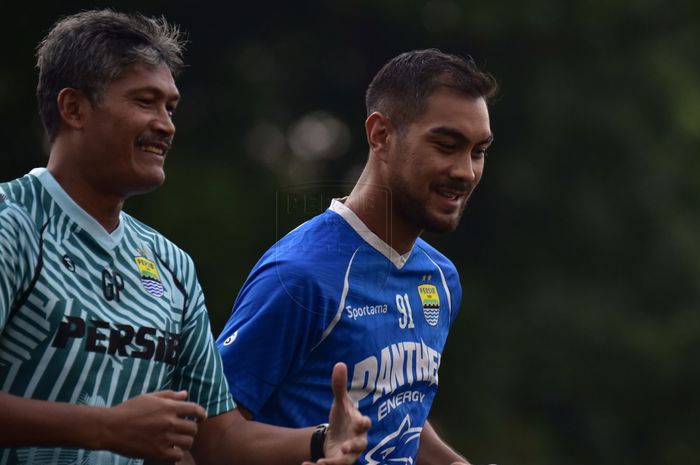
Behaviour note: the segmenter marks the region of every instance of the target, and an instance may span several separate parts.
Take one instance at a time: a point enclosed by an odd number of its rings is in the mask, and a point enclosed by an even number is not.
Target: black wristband
[[[320,459],[325,458],[324,447],[325,440],[326,434],[328,428],[328,424],[319,424],[315,429],[312,434],[310,444],[311,457],[311,461],[315,462]]]

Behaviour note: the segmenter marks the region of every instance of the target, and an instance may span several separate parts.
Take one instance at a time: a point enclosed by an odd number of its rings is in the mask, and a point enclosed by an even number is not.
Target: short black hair
[[[374,77],[367,90],[365,102],[368,117],[372,112],[379,111],[389,117],[398,130],[402,130],[425,110],[427,98],[439,87],[445,87],[470,97],[483,98],[488,102],[496,94],[498,86],[494,77],[478,68],[473,59],[445,53],[435,48],[405,52],[395,57],[385,64]]]

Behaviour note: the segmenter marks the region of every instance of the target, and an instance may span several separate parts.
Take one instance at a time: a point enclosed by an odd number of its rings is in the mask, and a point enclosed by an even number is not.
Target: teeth
[[[159,155],[163,155],[164,154],[164,150],[157,146],[153,145],[144,145],[140,148],[144,151],[154,153]]]

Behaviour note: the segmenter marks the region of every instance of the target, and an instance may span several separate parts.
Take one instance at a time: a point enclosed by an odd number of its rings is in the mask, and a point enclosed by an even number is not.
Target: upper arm
[[[321,298],[311,279],[302,273],[288,273],[271,266],[254,271],[246,282],[237,299],[231,316],[217,342],[223,360],[225,373],[235,399],[256,415],[277,386],[281,384],[287,375],[302,364],[320,337],[324,308]]]

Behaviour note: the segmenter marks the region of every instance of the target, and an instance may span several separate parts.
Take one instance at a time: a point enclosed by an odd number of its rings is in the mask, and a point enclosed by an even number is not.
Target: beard
[[[448,180],[431,186],[431,190],[437,187],[443,189],[458,192],[468,192],[457,212],[448,214],[442,212],[430,203],[430,196],[426,197],[418,193],[410,179],[395,177],[390,189],[392,208],[396,215],[403,219],[406,223],[415,226],[420,229],[433,233],[445,233],[454,231],[459,224],[473,187],[462,182]]]

